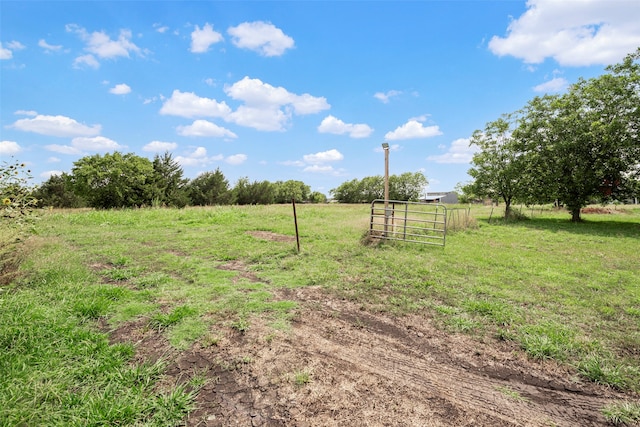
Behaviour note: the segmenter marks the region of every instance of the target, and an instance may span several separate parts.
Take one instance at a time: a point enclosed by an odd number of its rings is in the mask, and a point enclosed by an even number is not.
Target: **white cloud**
[[[97,136],[95,137],[79,137],[73,138],[70,145],[62,145],[56,144],[46,145],[45,149],[62,154],[73,155],[78,155],[85,154],[88,152],[104,152],[127,148],[110,139],[102,136]]]
[[[34,117],[37,116],[37,112],[32,110],[17,110],[14,114],[18,115],[22,115]]]
[[[617,62],[640,46],[640,26],[637,21],[640,14],[640,1],[621,1],[599,0],[584,1],[528,0],[526,12],[508,25],[506,37],[493,36],[489,43],[489,49],[495,54],[501,56],[509,55],[522,59],[525,63],[536,64],[541,63],[547,58],[552,58],[562,65],[571,66],[606,65]]]
[[[470,140],[469,138],[461,138],[453,141],[447,152],[441,155],[436,155],[428,156],[426,160],[444,164],[459,164],[470,163],[474,153],[478,152],[479,148],[475,145],[469,146]]]
[[[61,162],[61,159],[56,157],[52,157],[54,156],[47,158],[47,163],[56,163]]]
[[[228,32],[232,37],[232,41],[235,46],[257,52],[261,55],[269,57],[282,55],[286,50],[294,47],[294,39],[288,36],[280,29],[268,22],[258,21],[253,22],[246,22],[234,27],[228,28]]]
[[[2,46],[1,42],[0,44],[0,60],[5,60],[12,59],[13,55],[12,51]]]
[[[31,119],[20,119],[10,126],[22,131],[31,132],[51,136],[65,137],[86,136],[94,136],[99,134],[102,126],[98,125],[89,126],[79,123],[76,120],[63,116],[38,115]]]
[[[223,40],[222,35],[218,32],[214,31],[213,26],[207,23],[202,29],[196,24],[195,29],[191,34],[191,39],[192,39],[190,51],[193,53],[202,53],[207,52],[210,46]]]
[[[0,60],[5,60],[12,59],[13,55],[12,51],[6,48],[2,47],[1,43],[0,46]]]
[[[240,106],[237,110],[228,116],[227,120],[244,127],[250,127],[262,131],[284,131],[291,118],[291,114],[283,111],[275,107],[258,107]]]
[[[442,135],[442,133],[437,125],[425,127],[422,123],[415,119],[410,119],[408,122],[385,135],[385,140],[389,141],[409,139],[426,138]]]
[[[21,43],[17,41],[11,41],[6,44],[8,48],[14,51],[18,50],[22,50],[26,48],[26,46]]]
[[[174,90],[171,97],[164,102],[160,110],[160,114],[165,115],[172,115],[189,118],[198,117],[227,117],[231,112],[231,108],[224,102],[217,102],[216,100],[197,96],[195,93],[187,92],[181,92],[178,90]]]
[[[25,49],[25,47],[22,43],[15,41],[4,43],[4,48],[2,43],[0,43],[0,60],[5,60],[13,58],[13,51]]]
[[[329,114],[321,123],[318,127],[318,131],[321,133],[328,133],[341,135],[344,134],[348,134],[352,138],[364,138],[370,136],[374,130],[365,124],[348,124],[337,118]]]
[[[52,144],[51,144],[44,147],[46,150],[62,154],[71,155],[80,155],[84,153],[80,150],[74,147],[68,145]]]
[[[121,95],[127,94],[131,92],[131,88],[126,84],[122,83],[124,84],[118,84],[113,87],[108,91],[112,94]]]
[[[47,53],[52,52],[56,52],[62,50],[63,46],[61,45],[51,45],[47,43],[44,39],[40,39],[38,43],[38,46],[44,49]]]
[[[85,49],[89,54],[79,56],[74,61],[74,66],[77,67],[84,65],[94,68],[99,68],[99,63],[96,57],[103,59],[112,59],[120,57],[130,58],[130,53],[142,54],[142,50],[131,41],[132,35],[131,31],[124,29],[120,30],[117,40],[112,40],[109,35],[102,31],[97,31],[89,34],[86,29],[74,24],[68,24],[65,31],[76,33],[85,43]]]
[[[319,164],[339,161],[343,160],[344,156],[336,149],[330,150],[313,154],[304,155],[303,158],[304,162],[311,164]]]
[[[316,165],[318,164],[314,165],[308,166],[303,169],[303,172],[318,173],[334,173],[335,171],[333,167],[329,165]]]
[[[538,85],[533,88],[534,92],[549,93],[560,92],[566,89],[568,85],[568,81],[561,77],[556,77],[551,80]]]
[[[101,136],[96,136],[94,137],[77,137],[72,139],[72,146],[80,150],[97,152],[102,151],[118,150],[119,149],[125,148],[114,141],[108,138]]]
[[[400,91],[395,90],[391,90],[385,93],[381,92],[378,92],[374,94],[374,98],[375,98],[386,104],[387,103],[389,102],[392,97],[400,96],[399,95],[403,93]]]
[[[177,126],[177,133],[182,136],[201,137],[218,137],[237,138],[237,135],[229,130],[206,120],[195,120],[191,125],[185,126]]]
[[[168,151],[172,151],[176,149],[178,145],[177,143],[169,142],[153,141],[142,147],[143,151],[150,152],[156,152],[156,153]]]
[[[279,131],[284,130],[293,113],[300,115],[313,114],[331,107],[324,97],[317,97],[307,94],[299,95],[291,93],[282,87],[275,87],[258,79],[252,79],[245,76],[243,79],[224,89],[226,94],[233,99],[242,101],[246,104],[240,107],[225,119],[240,125],[266,131]]]
[[[291,166],[303,168],[301,172],[330,174],[336,176],[342,175],[343,170],[337,170],[332,166],[328,164],[343,160],[344,156],[337,149],[332,149],[327,151],[304,155],[302,160],[280,162],[280,164],[287,166]]]
[[[130,41],[132,35],[130,30],[121,30],[117,40],[111,40],[109,36],[103,32],[95,32],[90,35],[87,44],[87,51],[96,55],[101,58],[130,57],[129,52],[141,53],[140,48]]]
[[[169,30],[169,27],[163,25],[159,23],[154,23],[153,26],[154,30],[160,33],[164,33]]]
[[[399,151],[403,148],[398,144],[391,144],[389,145],[389,149],[392,153],[393,152]],[[378,147],[374,148],[374,152],[384,152],[384,149],[380,146],[376,146]]]
[[[63,171],[55,170],[50,170],[52,171],[48,171],[42,172],[39,176],[44,179],[47,180],[52,176],[59,176],[63,174]]]
[[[211,156],[207,156],[207,151],[205,147],[197,147],[193,152],[184,156],[178,156],[174,159],[184,167],[195,166],[204,167],[213,163],[225,159],[222,155]]]
[[[233,165],[238,165],[243,163],[248,159],[247,155],[243,154],[237,154],[229,156],[225,159],[226,164],[227,163]]]
[[[74,68],[82,68],[82,66],[88,66],[88,67],[96,69],[100,67],[100,64],[94,56],[90,54],[86,54],[88,55],[83,55],[79,56],[75,59],[73,64]]]
[[[11,155],[16,154],[22,150],[22,149],[18,143],[13,141],[3,140],[4,141],[0,141],[0,154],[5,155]]]

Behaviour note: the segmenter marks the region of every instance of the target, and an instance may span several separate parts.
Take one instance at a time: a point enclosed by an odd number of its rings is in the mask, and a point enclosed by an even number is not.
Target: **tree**
[[[153,176],[154,194],[154,203],[159,203],[165,205],[179,207],[183,207],[187,205],[189,201],[185,188],[188,180],[183,177],[183,171],[180,165],[174,160],[169,152],[165,152],[162,156],[156,154],[153,161],[154,177]]]
[[[66,173],[59,175],[53,175],[36,189],[35,195],[38,200],[38,206],[42,207],[71,208],[77,208],[86,206],[85,200],[78,196],[75,192],[72,176]]]
[[[221,171],[218,167],[214,172],[206,172],[200,175],[188,183],[186,187],[186,192],[193,205],[220,205],[232,203],[232,194],[229,188],[229,184]]]
[[[384,177],[381,175],[375,175],[377,176],[364,177],[359,183],[360,194],[358,202],[363,203],[370,203],[374,200],[384,198]]]
[[[335,189],[329,191],[337,201],[343,203],[370,203],[374,200],[384,198],[384,177],[379,175],[375,176],[366,177],[361,180],[356,179],[343,183]],[[389,200],[418,200],[428,182],[425,176],[420,172],[413,173],[407,172],[400,175],[391,175],[389,178]]]
[[[398,176],[393,174],[389,178],[389,200],[414,201],[418,201],[428,183],[427,179],[422,172],[416,172],[414,173],[406,172]]]
[[[551,199],[563,203],[571,213],[572,222],[581,221],[580,211],[592,198],[602,198],[602,188],[605,183],[622,182],[624,175],[640,164],[640,66],[637,62],[640,57],[640,48],[636,53],[627,57],[622,63],[607,68],[610,73],[588,80],[582,79],[572,86],[566,94],[559,96],[536,97],[521,111],[522,115],[514,134],[520,153],[526,160],[526,175],[528,199],[544,203]]]
[[[75,162],[72,170],[73,180],[77,195],[84,198],[91,207],[100,208],[113,208],[142,206],[151,204],[154,193],[153,179],[154,175],[154,169],[150,160],[131,153],[122,155],[119,151],[112,154],[96,155],[84,157]]]
[[[274,188],[274,203],[290,203],[292,199],[299,201],[304,201],[308,200],[310,192],[310,187],[305,184],[301,181],[289,180],[284,182],[278,181],[273,184]]]
[[[337,202],[344,203],[358,203],[362,202],[362,188],[360,180],[355,179],[343,183],[336,188],[330,190],[330,193]]]
[[[240,205],[255,204],[270,204],[274,203],[275,197],[275,188],[273,184],[268,181],[255,181],[251,184],[246,176],[238,180],[232,191],[234,196],[234,202]]]
[[[510,217],[512,203],[517,196],[522,195],[523,181],[523,158],[515,148],[512,134],[513,122],[508,115],[486,125],[484,131],[477,130],[473,133],[470,144],[477,145],[480,149],[472,158],[472,168],[467,172],[474,180],[463,188],[464,193],[480,197],[487,197],[495,201],[502,199],[505,204],[505,218]]]
[[[327,201],[327,196],[323,193],[317,191],[310,193],[309,199],[308,199],[310,203],[326,203]]]

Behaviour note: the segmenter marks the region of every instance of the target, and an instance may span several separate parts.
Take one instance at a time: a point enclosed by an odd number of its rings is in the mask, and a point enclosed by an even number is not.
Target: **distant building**
[[[454,204],[458,203],[458,194],[453,191],[448,192],[438,192],[426,193],[426,196],[420,199],[421,202],[428,203],[441,203]]]

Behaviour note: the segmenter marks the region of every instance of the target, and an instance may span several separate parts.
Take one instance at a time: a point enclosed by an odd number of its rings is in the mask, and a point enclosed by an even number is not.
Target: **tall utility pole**
[[[381,144],[385,154],[385,164],[384,187],[384,207],[385,211],[384,228],[384,237],[387,237],[389,218],[390,214],[388,204],[389,206],[389,144],[385,142],[386,143]]]

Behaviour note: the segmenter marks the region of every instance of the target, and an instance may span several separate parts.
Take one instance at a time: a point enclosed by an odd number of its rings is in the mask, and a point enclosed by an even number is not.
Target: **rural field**
[[[569,213],[545,207],[515,209],[526,219],[503,222],[499,208],[472,207],[468,221],[452,221],[445,247],[368,240],[369,205],[297,205],[300,249],[298,253],[292,206],[285,205],[167,209],[47,211],[16,244],[8,231],[3,238],[0,291],[0,426],[72,425],[227,426],[572,426],[637,425],[640,421],[640,206],[596,206],[583,211],[583,223],[571,223]]]

